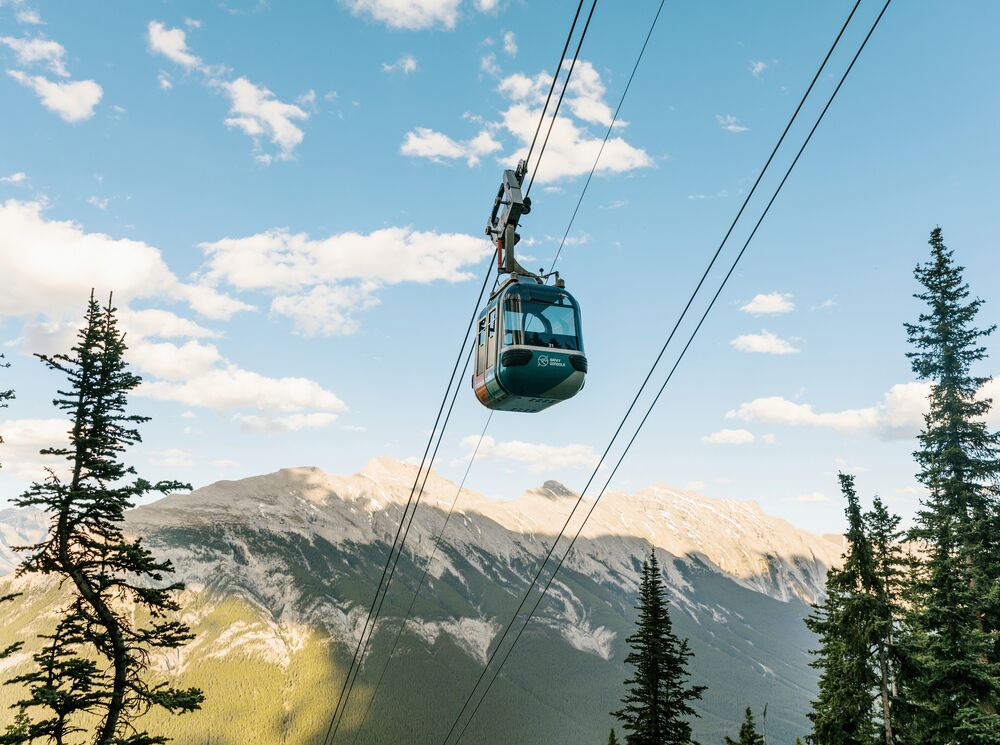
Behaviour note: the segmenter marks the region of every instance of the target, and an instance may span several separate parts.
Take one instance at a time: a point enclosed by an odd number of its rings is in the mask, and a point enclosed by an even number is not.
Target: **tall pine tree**
[[[69,384],[53,403],[71,417],[70,445],[42,451],[67,460],[68,476],[50,470],[47,480],[35,483],[16,503],[46,510],[52,522],[46,540],[30,548],[18,572],[55,576],[71,593],[71,599],[53,633],[42,637],[42,647],[34,656],[35,666],[15,680],[27,689],[27,696],[17,704],[21,721],[4,736],[5,743],[24,743],[43,740],[62,743],[69,734],[86,730],[93,745],[153,745],[167,740],[138,729],[138,719],[153,706],[180,713],[199,708],[203,695],[196,689],[182,690],[149,681],[150,654],[158,650],[178,648],[193,637],[186,625],[170,617],[179,609],[175,596],[183,585],[165,580],[173,570],[170,562],[157,560],[141,541],[122,533],[123,512],[139,498],[153,492],[165,493],[191,487],[171,480],[152,484],[120,460],[128,447],[141,441],[136,427],[149,419],[127,413],[127,396],[140,382],[124,361],[125,344],[112,304],[102,307],[91,297],[79,338],[69,355],[39,356],[48,367],[65,375]]]
[[[625,682],[627,689],[622,702],[623,708],[613,713],[623,724],[626,745],[687,745],[692,742],[689,718],[698,716],[690,702],[700,699],[705,687],[688,685],[688,662],[692,656],[686,640],[679,639],[673,632],[665,590],[655,552],[651,551],[643,562],[639,596],[637,629],[627,640],[631,650],[625,661],[635,668],[634,675]]]
[[[1000,625],[1000,518],[998,514],[998,481],[1000,477],[1000,440],[983,422],[992,402],[978,396],[989,378],[974,375],[973,366],[987,357],[981,341],[995,329],[975,326],[982,300],[970,298],[970,290],[951,250],[945,246],[939,227],[930,236],[931,259],[914,270],[923,290],[915,296],[927,305],[916,323],[905,326],[913,349],[908,355],[917,378],[931,383],[930,404],[915,456],[920,469],[918,477],[928,491],[910,534],[920,547],[908,597],[910,605],[905,643],[906,663],[900,678],[906,705],[906,740],[923,745],[994,745],[1000,742],[1000,716],[996,713],[1000,695]]]
[[[607,743],[610,745],[619,745],[619,741],[617,737],[614,729],[611,729]]]
[[[740,728],[737,741],[727,736],[724,737],[724,745],[765,745],[765,739],[762,733],[758,732],[751,708],[748,706],[745,711],[745,716]]]
[[[820,670],[819,693],[809,717],[813,724],[813,732],[809,740],[817,745],[871,745],[873,734],[873,693],[876,683],[870,657],[872,632],[871,623],[875,604],[870,591],[875,573],[873,558],[852,476],[841,473],[839,477],[842,492],[847,502],[845,512],[848,524],[843,567],[829,570],[827,577],[827,597],[806,620],[807,626],[819,637],[820,648],[812,666]]]
[[[878,693],[878,712],[875,717],[880,733],[878,740],[882,745],[895,745],[898,741],[895,723],[898,700],[898,681],[900,662],[898,641],[904,609],[902,597],[909,561],[904,553],[902,544],[905,534],[899,529],[901,518],[891,513],[877,496],[873,501],[873,508],[865,516],[865,524],[875,573],[872,591],[874,599],[871,618],[870,634]]]

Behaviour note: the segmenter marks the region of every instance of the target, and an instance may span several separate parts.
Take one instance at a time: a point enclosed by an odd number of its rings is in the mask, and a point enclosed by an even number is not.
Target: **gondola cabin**
[[[562,287],[546,285],[534,277],[513,275],[493,294],[478,320],[473,387],[480,402],[491,409],[520,412],[538,412],[574,396],[583,388],[588,365],[584,353],[579,306],[573,296]]]

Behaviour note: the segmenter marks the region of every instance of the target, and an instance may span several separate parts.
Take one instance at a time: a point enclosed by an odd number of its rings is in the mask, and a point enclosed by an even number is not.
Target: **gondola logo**
[[[538,358],[538,365],[545,368],[549,363],[549,357],[541,354]]]

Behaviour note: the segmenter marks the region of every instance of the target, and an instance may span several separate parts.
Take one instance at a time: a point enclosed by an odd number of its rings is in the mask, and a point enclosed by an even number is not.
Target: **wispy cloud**
[[[103,95],[103,87],[91,80],[68,82],[51,81],[42,76],[31,76],[16,70],[10,70],[8,75],[24,86],[34,91],[45,108],[51,111],[68,123],[78,123],[88,120],[94,115],[95,109]]]
[[[701,438],[702,443],[713,445],[744,445],[754,443],[756,439],[752,432],[744,429],[722,429],[718,431]]]
[[[394,73],[399,72],[405,75],[409,75],[417,70],[418,66],[416,58],[410,54],[403,54],[394,63],[384,63],[380,66],[385,73]]]
[[[503,48],[506,54],[512,57],[516,56],[518,52],[518,47],[515,35],[513,31],[506,31],[503,35]]]
[[[767,315],[788,313],[795,310],[792,293],[773,292],[772,293],[760,294],[755,295],[751,301],[740,307],[741,311],[754,315]]]
[[[829,497],[821,492],[816,491],[797,495],[787,498],[788,501],[803,503],[820,503],[829,501]]]
[[[750,70],[751,74],[755,77],[760,77],[763,72],[768,68],[768,64],[766,62],[757,60],[759,61],[750,61]]]
[[[777,355],[786,355],[799,353],[800,350],[787,341],[768,331],[764,330],[759,334],[752,334],[742,335],[734,339],[730,343],[732,347],[739,351],[751,353],[759,353]]]
[[[316,94],[311,90],[299,97],[298,103],[286,103],[267,87],[253,82],[243,75],[232,79],[230,69],[223,65],[208,65],[188,47],[187,33],[184,29],[167,27],[164,23],[154,20],[147,25],[147,40],[151,53],[162,56],[176,63],[187,71],[200,73],[208,87],[220,91],[228,98],[230,105],[229,115],[223,120],[225,125],[244,133],[252,140],[254,157],[257,162],[268,165],[276,161],[291,160],[305,136],[300,124],[308,119],[315,108]],[[164,90],[170,90],[174,84],[170,76],[161,71],[157,78],[159,87]],[[199,28],[199,23],[188,23],[189,28]]]
[[[716,118],[719,125],[723,130],[733,133],[738,133],[748,131],[749,128],[741,124],[737,118],[730,114],[725,115],[716,115]]]
[[[0,41],[14,52],[18,64],[26,66],[38,64],[46,67],[52,73],[60,77],[69,77],[69,73],[66,67],[66,49],[56,41],[42,38],[17,38],[9,36],[2,36]]]
[[[533,472],[540,472],[564,468],[576,469],[593,467],[599,459],[591,446],[580,444],[554,445],[515,440],[500,442],[487,435],[479,445],[478,459],[503,459],[527,464]],[[479,441],[479,435],[470,435],[462,440],[462,446],[468,450],[470,456]]]
[[[877,404],[865,407],[822,412],[816,410],[812,405],[789,400],[779,396],[756,398],[726,413],[726,418],[790,426],[801,426],[830,429],[846,433],[870,434],[886,440],[908,439],[914,437],[921,430],[928,407],[929,385],[918,381],[893,385]],[[979,391],[979,397],[1000,400],[1000,380],[991,380]],[[1000,424],[1000,408],[993,406],[987,420],[992,426]]]

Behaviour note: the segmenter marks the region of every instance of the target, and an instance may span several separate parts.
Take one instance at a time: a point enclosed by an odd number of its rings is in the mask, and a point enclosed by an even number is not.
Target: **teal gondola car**
[[[520,412],[537,412],[572,397],[583,388],[587,371],[587,359],[584,353],[579,306],[571,294],[559,285],[549,286],[536,277],[512,275],[491,297],[478,321],[473,386],[479,401],[491,409]]]

